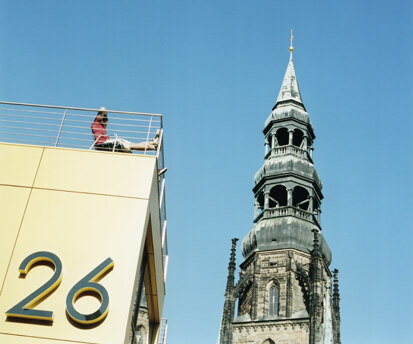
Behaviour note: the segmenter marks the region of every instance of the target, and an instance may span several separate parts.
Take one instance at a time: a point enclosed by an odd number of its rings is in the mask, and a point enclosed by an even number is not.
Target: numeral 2
[[[22,275],[26,276],[35,263],[43,263],[48,262],[54,264],[54,273],[50,280],[38,289],[7,311],[6,314],[9,317],[21,318],[36,319],[46,321],[53,321],[53,311],[35,310],[33,308],[57,288],[61,282],[62,278],[62,264],[59,258],[54,254],[50,252],[41,251],[32,254],[25,258],[20,265],[19,270]]]

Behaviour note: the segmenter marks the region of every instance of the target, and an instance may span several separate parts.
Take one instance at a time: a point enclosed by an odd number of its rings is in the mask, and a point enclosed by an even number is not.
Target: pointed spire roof
[[[289,100],[292,100],[303,104],[295,72],[292,56],[292,52],[291,50],[289,62],[287,68],[279,93],[276,104]]]
[[[290,45],[289,49],[290,53],[290,57],[286,72],[284,77],[278,97],[275,105],[274,110],[279,103],[291,100],[300,104],[304,107],[299,88],[295,72],[293,61],[293,53],[294,49],[292,43],[294,37],[293,34],[293,30],[291,29]]]

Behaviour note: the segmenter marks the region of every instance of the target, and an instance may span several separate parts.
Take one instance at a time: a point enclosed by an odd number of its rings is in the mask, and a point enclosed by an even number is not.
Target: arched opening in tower
[[[276,185],[270,190],[269,199],[269,207],[272,208],[283,206],[287,206],[287,191],[285,186],[283,185]]]
[[[308,210],[309,206],[309,193],[305,188],[298,186],[296,186],[293,191],[293,206],[299,208],[303,210]]]
[[[258,196],[256,200],[258,204],[258,214],[259,214],[263,211],[264,207],[264,195],[262,191]]]
[[[283,146],[288,145],[289,141],[289,136],[287,128],[281,128],[277,130],[276,135],[276,136],[278,143],[279,146]]]
[[[303,142],[304,135],[302,131],[299,129],[295,129],[293,133],[293,145],[299,147],[301,147],[301,145]]]

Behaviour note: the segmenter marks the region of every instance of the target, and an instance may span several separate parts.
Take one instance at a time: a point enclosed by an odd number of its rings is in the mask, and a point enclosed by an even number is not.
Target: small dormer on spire
[[[291,29],[290,46],[289,48],[290,54],[289,62],[287,68],[281,87],[274,109],[278,104],[283,102],[290,101],[296,102],[300,104],[304,107],[299,88],[295,72],[293,61],[293,53],[294,49],[292,43],[294,37]]]

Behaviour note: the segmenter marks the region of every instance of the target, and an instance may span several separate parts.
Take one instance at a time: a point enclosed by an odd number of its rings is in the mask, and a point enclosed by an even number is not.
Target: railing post
[[[60,137],[62,130],[63,125],[65,120],[66,115],[68,110],[66,108],[65,111],[63,115],[59,130],[55,144],[55,147],[57,147]]]
[[[147,147],[148,141],[149,143],[149,138],[151,127],[152,119],[152,115],[149,122],[149,125],[147,135],[145,148],[144,153],[146,156]]]

